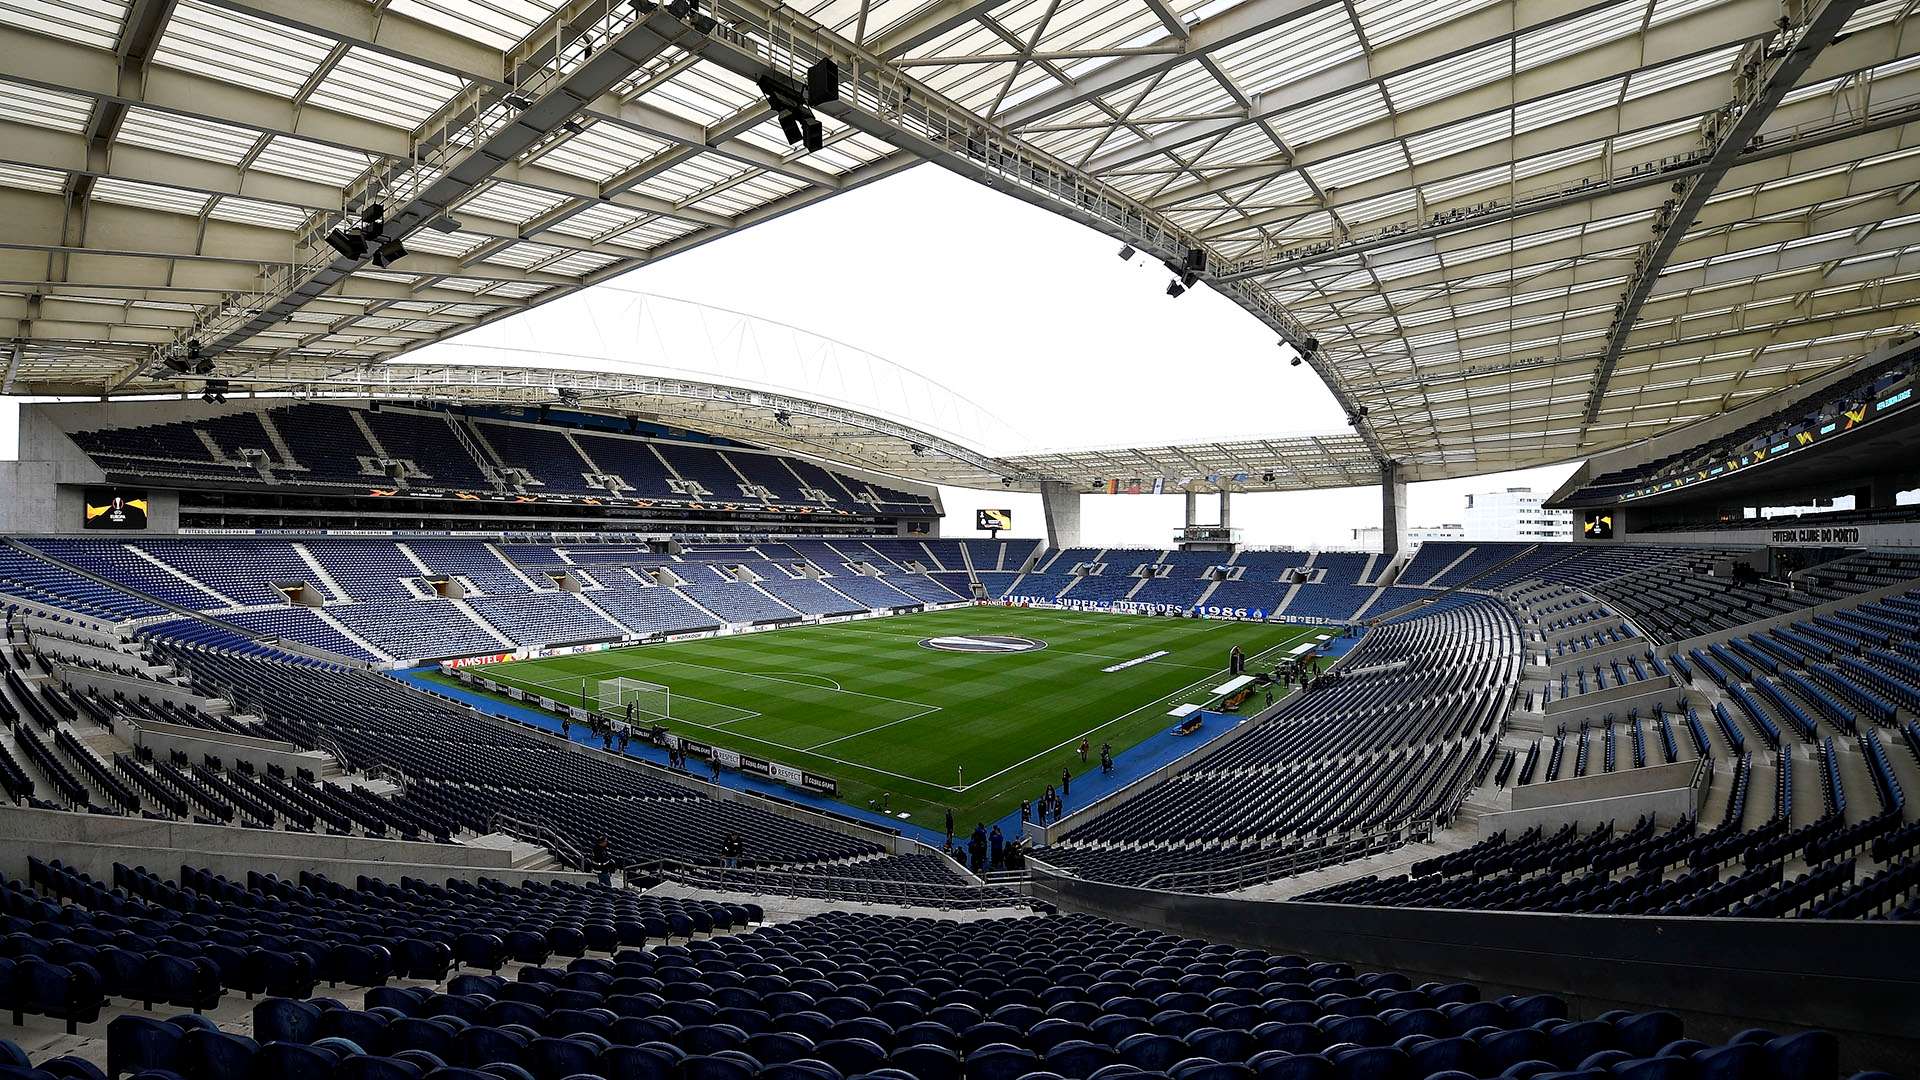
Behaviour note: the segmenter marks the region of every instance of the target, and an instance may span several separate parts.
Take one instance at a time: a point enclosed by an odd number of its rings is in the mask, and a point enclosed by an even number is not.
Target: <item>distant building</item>
[[[1543,507],[1545,495],[1535,493],[1532,488],[1521,487],[1468,495],[1464,519],[1464,539],[1472,541],[1561,541],[1574,539],[1576,528],[1574,514],[1567,510],[1550,510]]]
[[[1576,526],[1572,511],[1544,509],[1545,496],[1526,486],[1468,495],[1460,523],[1410,527],[1407,534],[1410,544],[1425,541],[1567,541],[1574,539]],[[1380,550],[1382,537],[1381,528],[1376,526],[1352,530],[1356,545],[1369,550]]]
[[[1459,524],[1445,524],[1435,526],[1409,527],[1407,539],[1410,544],[1428,541],[1451,541],[1465,539],[1465,528]],[[1376,551],[1381,549],[1383,530],[1378,525],[1352,529],[1355,545],[1363,550]]]

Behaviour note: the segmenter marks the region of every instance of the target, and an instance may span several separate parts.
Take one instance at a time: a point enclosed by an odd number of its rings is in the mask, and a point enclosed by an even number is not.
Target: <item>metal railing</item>
[[[489,823],[490,831],[502,833],[528,842],[540,844],[548,848],[562,864],[572,869],[591,870],[587,860],[575,845],[551,826],[533,822],[505,813],[496,813]]]
[[[352,762],[343,745],[333,736],[323,733],[316,733],[312,740],[316,748],[334,757],[344,773],[353,771]],[[229,695],[229,699],[238,707],[239,703]]]
[[[368,780],[387,780],[404,791],[411,783],[410,778],[400,767],[383,763],[374,763],[361,770],[361,775]]]

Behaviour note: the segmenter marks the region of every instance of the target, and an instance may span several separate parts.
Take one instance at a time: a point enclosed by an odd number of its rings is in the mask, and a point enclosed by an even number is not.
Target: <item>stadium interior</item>
[[[1901,0],[840,0],[0,0],[0,347],[20,422],[0,504],[0,1080],[1869,1080],[1920,1073],[1920,794],[1920,1]],[[483,328],[573,319],[618,276],[926,163],[1080,224],[1183,292],[1218,292],[1312,373],[1347,419],[1342,432],[1005,453],[951,422],[980,408],[930,383],[922,414],[693,368],[660,372],[472,344]],[[1566,536],[1412,538],[1408,486],[1555,465],[1574,469],[1543,505],[1572,523]],[[1236,497],[1377,491],[1377,544],[1290,549],[1233,523]],[[1089,499],[1184,498],[1183,526],[1163,544],[1114,546],[1082,524]],[[948,511],[953,489],[1031,496],[1042,520]]]

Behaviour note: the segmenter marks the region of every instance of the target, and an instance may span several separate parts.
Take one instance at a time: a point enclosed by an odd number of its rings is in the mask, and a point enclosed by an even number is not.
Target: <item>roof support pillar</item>
[[[1231,491],[1224,488],[1219,493],[1219,527],[1224,530],[1230,528],[1232,524],[1231,517]]]
[[[1389,460],[1381,465],[1381,535],[1382,553],[1392,559],[1405,547],[1407,539],[1406,513],[1407,509],[1407,486],[1397,462]]]
[[[1079,546],[1080,540],[1081,494],[1074,485],[1061,481],[1043,481],[1040,486],[1048,545],[1056,550]]]
[[[1198,492],[1189,489],[1185,494],[1184,525],[1190,528],[1197,524]]]

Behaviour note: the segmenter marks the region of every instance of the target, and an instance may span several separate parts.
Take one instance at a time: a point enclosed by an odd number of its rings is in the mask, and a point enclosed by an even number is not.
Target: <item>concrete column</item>
[[[1897,496],[1900,491],[1913,487],[1910,475],[1889,473],[1874,477],[1871,484],[1872,509],[1891,509],[1897,505]],[[1856,508],[1862,508],[1856,503]]]
[[[1382,506],[1382,552],[1388,556],[1396,555],[1407,545],[1406,529],[1407,488],[1397,463],[1388,460],[1381,468]]]
[[[1080,492],[1075,485],[1056,481],[1045,481],[1040,484],[1048,546],[1059,549],[1078,546],[1080,542]]]
[[[1222,529],[1231,528],[1231,492],[1223,488],[1219,493],[1219,524]]]
[[[1197,524],[1197,492],[1188,489],[1185,493],[1185,513],[1184,522],[1186,526],[1191,527]]]

